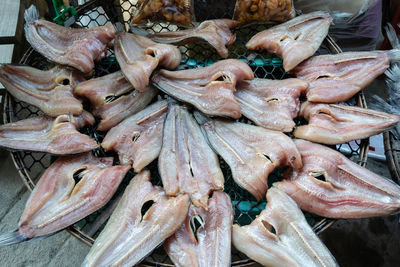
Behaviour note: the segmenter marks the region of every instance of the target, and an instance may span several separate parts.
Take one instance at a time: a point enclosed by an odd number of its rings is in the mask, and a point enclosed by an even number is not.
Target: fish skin
[[[395,124],[399,122],[399,116],[364,108],[334,104],[318,104],[310,102],[303,102],[299,116],[304,118],[310,123],[297,127],[293,134],[298,138],[318,143],[334,145],[346,143],[354,140],[363,139],[380,133],[386,130]]]
[[[231,259],[231,237],[233,217],[233,211],[230,197],[226,193],[219,191],[215,191],[209,200],[207,211],[200,207],[196,208],[192,204],[189,209],[189,213],[185,221],[178,231],[164,243],[164,248],[171,259],[176,266],[208,267],[211,266],[230,267]],[[196,235],[197,240],[190,226],[190,220],[198,214],[203,220],[204,226],[199,228]]]
[[[225,47],[234,43],[236,36],[235,34],[232,34],[231,29],[236,28],[239,24],[237,21],[229,19],[215,19],[213,20],[208,20],[204,21],[197,26],[191,29],[186,30],[163,32],[153,34],[148,36],[151,39],[156,42],[170,44],[183,45],[203,40],[209,44],[216,49],[217,53],[223,58],[227,58],[228,54],[228,49]]]
[[[117,207],[113,213],[104,229],[96,240],[84,261],[82,267],[97,266],[99,267],[108,266],[130,267],[135,265],[166,239],[177,231],[184,221],[188,213],[189,205],[189,197],[184,194],[174,197],[167,197],[161,187],[152,185],[150,181],[150,172],[146,170],[141,172],[133,178],[124,193]],[[142,218],[141,211],[143,204],[149,201],[155,201]]]
[[[229,117],[237,119],[241,117],[241,109],[233,94],[236,89],[236,84],[243,80],[250,80],[254,79],[254,74],[250,67],[245,63],[235,59],[221,60],[209,66],[201,68],[177,71],[173,71],[161,70],[154,75],[152,79],[154,85],[161,90],[173,97],[193,105],[202,112],[209,115]]]
[[[233,122],[218,120],[212,120],[203,124],[202,126],[212,147],[227,163],[230,167],[234,181],[240,186],[248,191],[259,201],[264,197],[268,187],[267,180],[270,173],[276,168],[280,166],[290,166],[296,169],[302,168],[301,157],[296,147],[291,139],[283,133],[266,129],[261,127],[246,124],[238,122]]]
[[[175,69],[180,64],[181,58],[181,54],[178,48],[172,45],[166,44],[158,44],[146,37],[141,36],[124,32],[122,32],[117,34],[114,43],[114,50],[116,58],[126,79],[132,84],[134,88],[140,92],[144,92],[149,84],[149,79],[153,71],[159,66],[169,69]]]
[[[101,118],[101,120],[97,128],[100,131],[105,131],[110,129],[118,124],[126,118],[138,112],[147,106],[157,93],[157,90],[151,86],[141,93],[133,89],[133,87],[124,77],[121,71],[120,71],[87,81],[79,84],[74,91],[77,95],[87,98],[91,102],[94,115]],[[118,98],[110,102],[106,100],[111,97],[116,97]]]
[[[300,103],[299,99],[300,95],[304,93],[308,87],[308,83],[299,79],[270,80],[266,79],[259,79],[255,79],[250,81],[243,81],[238,84],[235,96],[241,107],[242,114],[251,120],[257,125],[272,130],[287,132],[291,132],[295,126],[293,119],[296,118],[300,109]]]
[[[76,85],[85,80],[82,73],[75,70],[69,69],[61,66],[57,66],[49,70],[44,71],[28,66],[20,66],[8,64],[0,64],[0,82],[4,85],[8,92],[18,99],[37,107],[50,116],[56,116],[71,113],[74,115],[78,115],[82,113],[83,109],[81,101],[76,98],[73,93],[73,89]],[[61,83],[66,79],[70,80],[68,86]]]
[[[124,164],[131,164],[136,172],[138,172],[159,156],[162,144],[162,139],[163,125],[166,115],[168,107],[168,104],[166,100],[161,100],[149,106],[143,110],[127,118],[108,132],[101,145],[106,151],[113,150],[117,152],[121,163]],[[134,137],[139,136],[138,139]]]
[[[246,45],[247,48],[251,50],[257,50],[264,49],[279,56],[283,59],[283,66],[286,72],[290,71],[300,63],[314,54],[318,49],[328,33],[329,27],[332,22],[332,18],[328,12],[320,11],[305,14],[297,17],[291,20],[258,33],[251,38]]]
[[[24,236],[31,238],[49,234],[65,228],[82,219],[105,205],[112,197],[125,175],[130,169],[130,165],[124,165],[112,166],[113,162],[113,158],[96,158],[90,152],[75,156],[60,157],[46,170],[35,187],[26,205],[18,224],[18,232]],[[76,184],[73,177],[74,173],[81,169],[86,169],[85,173],[81,180]]]
[[[193,204],[197,207],[201,206],[206,210],[210,191],[224,189],[224,177],[219,165],[218,158],[214,151],[210,148],[197,123],[187,109],[176,104],[170,104],[168,108],[168,113],[164,123],[163,136],[163,142],[158,161],[159,174],[162,180],[164,189],[169,196],[175,196],[180,193],[185,193],[189,195]]]
[[[309,87],[307,91],[307,100],[312,102],[331,103],[343,102],[348,100],[382,74],[389,68],[391,59],[386,52],[378,51],[370,52],[348,52],[332,55],[325,55],[312,57],[298,65],[293,71],[297,78],[305,80],[309,83]]]
[[[267,192],[267,206],[250,225],[245,226],[233,225],[232,234],[232,243],[237,249],[248,256],[252,259],[266,266],[276,267],[285,266],[322,266],[329,267],[338,265],[335,259],[326,247],[312,230],[298,206],[291,198],[282,191],[274,187]]]
[[[302,169],[289,172],[285,175],[288,178],[273,185],[284,191],[296,201],[302,210],[328,218],[361,218],[383,216],[396,213],[400,211],[400,188],[397,184],[370,171],[353,162],[340,153],[325,146],[298,139],[295,143],[301,153],[304,166]],[[320,175],[324,175],[323,181],[317,178]]]
[[[5,124],[0,126],[0,146],[7,149],[16,150],[23,150],[43,152],[60,155],[81,153],[89,151],[98,147],[96,141],[85,135],[78,132],[76,129],[94,123],[94,118],[89,112],[83,112],[81,116],[77,117],[73,117],[68,115],[61,115],[56,118],[52,118],[47,116],[39,116],[22,120],[17,122]]]
[[[82,28],[76,29],[64,27],[45,20],[41,19],[25,23],[25,36],[27,40],[35,50],[51,61],[55,62],[62,65],[67,65],[75,68],[84,73],[90,72],[94,67],[94,62],[98,62],[106,56],[107,52],[107,45],[115,36],[115,31],[113,25],[102,26],[90,28]]]

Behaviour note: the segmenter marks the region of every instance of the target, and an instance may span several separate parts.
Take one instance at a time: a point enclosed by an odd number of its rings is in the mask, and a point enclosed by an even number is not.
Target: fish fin
[[[146,37],[150,35],[146,30],[136,26],[131,25],[130,27],[130,31],[135,34],[137,35]]]
[[[23,235],[16,231],[12,232],[9,232],[1,234],[0,235],[0,247],[20,243],[29,240],[29,238]]]
[[[211,120],[209,117],[201,112],[197,111],[194,111],[193,114],[196,121],[201,125],[202,125],[207,122]]]
[[[398,38],[394,28],[393,27],[389,22],[385,28],[386,33],[389,41],[393,48],[394,49],[399,49],[400,47],[399,39]]]
[[[369,104],[369,107],[375,110],[379,110],[385,112],[395,114],[399,116],[400,116],[400,110],[398,107],[394,107],[394,106],[388,103],[379,96],[377,95],[373,95],[372,98],[373,98],[377,101],[376,102]],[[397,137],[395,138],[400,138],[400,124],[398,123],[393,126],[394,127],[392,133]]]
[[[115,29],[116,33],[125,32],[124,25],[122,23],[118,22],[113,25]]]
[[[25,10],[24,14],[24,18],[26,23],[39,19],[39,12],[36,6],[35,5],[31,5],[27,10]]]

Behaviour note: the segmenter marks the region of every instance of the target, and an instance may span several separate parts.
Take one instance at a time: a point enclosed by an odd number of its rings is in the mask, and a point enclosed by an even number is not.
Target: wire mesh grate
[[[244,45],[254,34],[267,28],[269,25],[252,25],[234,30],[237,36],[235,43],[230,46],[228,58],[236,58],[249,64],[257,78],[282,79],[292,77],[283,71],[281,60],[266,52],[256,52],[247,50]],[[106,1],[94,0],[86,3],[82,6],[77,8],[79,16],[78,26],[91,27],[120,22],[128,31],[135,4],[130,1]],[[228,165],[220,158],[221,167],[225,178],[225,191],[230,195],[235,215],[234,222],[243,225],[249,224],[266,206],[265,200],[259,202],[245,190],[241,188],[234,182]],[[129,181],[135,175],[131,170],[112,199],[105,207],[77,223],[70,229],[71,233],[90,245],[102,229],[107,219]],[[16,165],[27,186],[31,189],[44,171],[56,159],[52,155],[41,153],[21,151],[12,152]],[[178,47],[182,53],[182,61],[178,69],[185,69],[206,66],[220,59],[216,51],[203,42]],[[200,1],[195,1],[196,17],[198,21],[215,18],[231,18],[233,13],[234,1]],[[4,106],[5,122],[11,122],[43,114],[39,109],[8,96]],[[107,57],[95,65],[94,77],[99,77],[119,70],[119,65],[115,59],[113,51],[109,48]],[[20,62],[41,69],[49,69],[55,65],[30,48]],[[168,266],[172,264],[162,247],[158,247],[145,261],[145,265],[158,266]],[[349,146],[350,156],[359,161],[365,161],[365,142],[358,142],[354,145],[345,144],[341,146]],[[181,29],[181,27],[168,23],[148,23],[144,27],[149,33]],[[317,231],[321,231],[330,225],[331,221],[311,214],[306,214],[307,220]],[[248,266],[253,262],[244,255],[232,249],[232,266],[244,265]],[[88,126],[81,131],[90,136],[100,144],[106,133],[97,131],[95,126]],[[157,159],[148,166],[152,176],[152,183],[162,185],[158,172]],[[97,156],[113,156],[117,164],[119,162],[114,152],[105,152],[100,148],[93,152]],[[269,177],[269,185],[281,178],[282,169],[277,169]],[[248,119],[241,119],[242,122],[251,123]]]

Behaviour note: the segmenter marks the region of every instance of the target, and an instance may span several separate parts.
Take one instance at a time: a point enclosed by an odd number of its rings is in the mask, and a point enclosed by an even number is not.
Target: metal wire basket
[[[236,30],[237,41],[229,48],[229,58],[238,58],[248,63],[258,78],[281,79],[291,77],[283,71],[281,60],[265,52],[257,53],[245,49],[245,44],[251,36],[267,27],[266,25],[251,25]],[[78,24],[84,27],[89,27],[121,22],[128,30],[132,9],[136,7],[129,0],[107,1],[93,0],[77,8],[79,19]],[[249,224],[265,207],[265,201],[258,202],[247,192],[234,183],[229,167],[221,159],[221,165],[225,178],[225,191],[230,195],[235,213],[234,222],[242,225]],[[115,207],[125,188],[134,174],[131,170],[112,199],[105,207],[68,228],[69,233],[91,246]],[[32,190],[35,184],[44,171],[54,161],[54,157],[44,153],[19,151],[11,153],[16,167],[27,188]],[[207,65],[220,59],[215,50],[202,43],[197,43],[179,47],[182,52],[182,62],[179,68],[190,68]],[[195,6],[197,21],[215,18],[231,18],[233,13],[234,1],[195,1]],[[4,103],[4,124],[42,114],[37,108],[18,100],[7,94]],[[366,164],[368,145],[368,140],[363,140],[353,145],[345,144],[336,148],[346,147],[347,155],[362,165]],[[43,69],[49,69],[53,64],[30,48],[25,54],[20,63]],[[112,49],[110,50],[107,57],[95,66],[95,77],[102,76],[120,69],[114,57]],[[141,263],[146,266],[174,266],[161,246]],[[306,213],[306,218],[318,234],[328,228],[334,221]],[[232,254],[232,266],[249,266],[257,264],[245,256],[233,249]],[[180,29],[179,27],[168,23],[146,24],[147,31],[157,32]],[[95,127],[87,127],[83,131],[100,143],[105,133],[97,132]],[[161,184],[156,161],[147,166],[152,173],[152,183]],[[323,46],[332,53],[340,53],[340,49],[331,38],[327,37]],[[366,107],[365,99],[361,93],[352,100],[349,104]],[[269,177],[269,184],[281,178],[278,170]],[[94,153],[100,155],[109,155],[100,149]]]

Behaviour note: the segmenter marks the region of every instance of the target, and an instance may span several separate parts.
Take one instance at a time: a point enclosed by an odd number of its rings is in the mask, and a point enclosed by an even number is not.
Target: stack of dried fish
[[[45,172],[34,189],[19,222],[17,230],[0,236],[0,246],[16,243],[54,233],[74,223],[100,208],[110,200],[127,172],[132,168],[139,173],[132,179],[107,224],[84,261],[83,266],[134,266],[164,241],[164,248],[176,266],[230,266],[231,240],[236,248],[262,264],[270,266],[337,266],[336,261],[307,223],[300,209],[329,218],[359,218],[388,215],[400,211],[400,187],[354,163],[330,148],[303,140],[293,140],[283,132],[293,132],[296,137],[324,144],[338,144],[380,133],[398,122],[399,118],[395,115],[334,103],[348,100],[389,67],[391,60],[398,60],[400,51],[349,53],[312,57],[326,36],[332,19],[326,12],[313,12],[256,34],[247,44],[248,49],[265,49],[282,57],[285,70],[293,72],[297,78],[275,81],[254,78],[253,70],[244,62],[234,59],[221,60],[204,68],[174,71],[181,61],[180,50],[172,44],[206,40],[225,58],[229,53],[225,46],[234,43],[235,35],[229,31],[238,24],[230,20],[205,21],[195,29],[146,37],[128,33],[115,33],[113,27],[105,26],[88,29],[67,29],[42,20],[28,20],[25,28],[27,39],[38,52],[59,65],[46,72],[31,67],[4,65],[0,67],[0,80],[13,96],[40,108],[46,115],[0,126],[0,145],[11,150],[32,150],[61,155]],[[231,198],[223,192],[225,182],[218,155],[229,165],[234,181],[260,201],[266,196],[268,203],[264,211],[248,226],[233,225],[233,213]],[[95,123],[95,118],[81,105],[86,100],[90,101],[92,113],[101,120],[96,126],[98,131],[108,131],[100,146],[106,151],[113,150],[119,155],[119,165],[113,166],[113,157],[94,157],[89,151],[98,147],[96,141],[76,130]],[[96,79],[89,79],[94,63],[106,57],[108,44],[114,39],[114,52],[122,70]],[[157,158],[163,188],[150,183],[150,172],[144,168]],[[275,168],[286,166],[285,179],[268,188],[267,179]],[[296,128],[293,120],[299,116],[310,122]],[[148,106],[160,89],[169,99],[159,99]],[[235,121],[243,115],[256,125]],[[303,94],[308,101],[299,101]]]

